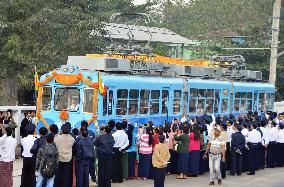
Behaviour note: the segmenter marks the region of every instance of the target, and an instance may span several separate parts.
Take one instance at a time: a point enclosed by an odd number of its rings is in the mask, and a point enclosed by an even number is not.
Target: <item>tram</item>
[[[145,69],[135,73],[129,73],[134,70],[133,65],[126,65],[131,62],[124,58],[120,59],[111,57],[94,57],[86,56],[64,65],[59,68],[49,72],[36,79],[35,83],[38,91],[37,104],[37,129],[43,126],[49,127],[52,123],[60,126],[67,121],[71,123],[74,128],[80,128],[80,124],[82,120],[88,121],[90,129],[95,131],[99,125],[106,124],[110,120],[121,121],[126,118],[137,127],[142,124],[152,121],[157,125],[163,125],[166,121],[170,121],[176,118],[180,118],[184,113],[187,117],[202,115],[205,113],[210,114],[226,116],[230,114],[238,115],[250,111],[256,111],[261,112],[274,109],[274,101],[275,87],[269,83],[259,82],[246,82],[235,80],[201,78],[185,76],[164,76],[162,70],[158,74],[144,73]],[[123,68],[127,67],[128,69],[123,71],[117,69],[121,63],[125,63]],[[125,62],[119,62],[121,60]]]

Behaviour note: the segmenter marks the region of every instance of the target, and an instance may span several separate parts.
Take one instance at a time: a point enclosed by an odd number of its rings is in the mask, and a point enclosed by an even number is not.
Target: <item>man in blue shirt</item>
[[[106,126],[104,129],[104,133],[96,138],[94,142],[95,146],[97,147],[98,159],[98,170],[99,168],[98,177],[98,185],[101,186],[106,187],[110,187],[111,185],[111,180],[112,160],[113,152],[114,147],[113,147],[115,142],[114,138],[111,134],[111,132],[112,128],[110,126]]]
[[[245,139],[244,135],[240,132],[241,128],[242,127],[238,124],[236,124],[233,126],[233,130],[236,132],[232,134],[231,145],[231,175],[235,175],[236,171],[238,175],[241,175],[242,171],[242,153],[245,147]]]

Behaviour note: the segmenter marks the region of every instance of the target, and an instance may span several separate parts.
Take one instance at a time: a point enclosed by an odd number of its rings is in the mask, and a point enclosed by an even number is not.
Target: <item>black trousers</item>
[[[90,159],[81,159],[76,161],[76,187],[89,187],[89,167]]]
[[[96,180],[95,165],[94,164],[95,162],[95,158],[94,157],[90,159],[90,161],[89,170],[92,181],[95,182]]]
[[[245,172],[249,171],[248,155],[248,149],[246,148],[244,148],[242,152],[242,171]]]
[[[100,154],[98,154],[98,183],[99,187],[111,187],[111,177],[112,159],[112,155]]]
[[[23,165],[21,179],[21,187],[34,187],[36,183],[35,170],[35,158],[31,157],[30,158],[26,157],[24,157],[23,160]]]
[[[241,175],[242,171],[242,154],[237,153],[235,150],[232,150],[231,153],[231,174],[235,175],[233,174],[238,173],[236,174]]]
[[[115,183],[119,182],[119,183],[123,182],[123,174],[122,161],[122,157],[123,153],[119,151],[119,148],[114,148],[113,160],[112,167],[113,165],[112,172],[112,182]]]
[[[154,187],[164,187],[165,175],[165,168],[154,168]]]
[[[72,187],[72,183],[73,177],[72,178],[73,169],[72,171],[73,166],[72,164],[72,160],[69,162],[58,162],[58,166],[55,177],[54,186],[55,187]]]
[[[255,174],[255,172],[257,164],[258,154],[257,156],[258,152],[257,153],[258,149],[258,145],[256,144],[249,144],[248,160],[249,162],[249,170],[251,174]]]
[[[277,154],[276,159],[276,165],[277,167],[281,167],[284,166],[284,143],[277,143],[277,149],[276,154],[277,152],[276,156]]]
[[[262,144],[260,147],[260,152],[259,154],[260,158],[260,162],[259,164],[260,166],[259,165],[260,169],[264,169],[265,163],[265,153],[266,149]]]
[[[258,143],[257,146],[257,151],[256,166],[256,170],[259,170],[261,167],[262,153],[262,147],[263,147],[261,143]]]
[[[268,169],[269,168],[274,168],[276,165],[276,158],[277,150],[277,146],[276,142],[269,142],[268,146],[267,147],[267,156],[266,161]]]
[[[230,170],[231,168],[231,149],[230,142],[227,142],[226,145],[225,159],[227,160],[225,160],[226,164],[226,170]]]
[[[226,178],[227,165],[226,160],[224,163],[221,159],[221,164],[220,162],[221,166],[220,165],[221,172],[221,176],[222,178]]]
[[[177,151],[170,150],[170,156],[171,154],[169,167],[170,169],[170,173],[173,174],[177,174],[177,163],[178,155]]]

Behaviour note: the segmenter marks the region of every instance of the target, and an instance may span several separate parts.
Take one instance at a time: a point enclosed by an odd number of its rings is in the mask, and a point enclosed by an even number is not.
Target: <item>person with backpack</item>
[[[37,180],[36,187],[42,187],[45,178],[47,182],[46,187],[53,187],[55,175],[58,163],[59,157],[58,151],[54,143],[54,138],[53,134],[48,134],[46,138],[46,144],[40,148],[37,155],[36,164],[36,172]]]
[[[90,161],[94,156],[94,145],[91,137],[88,136],[88,130],[86,129],[81,129],[81,136],[76,140],[75,149],[76,169],[76,187],[89,187],[89,167]]]

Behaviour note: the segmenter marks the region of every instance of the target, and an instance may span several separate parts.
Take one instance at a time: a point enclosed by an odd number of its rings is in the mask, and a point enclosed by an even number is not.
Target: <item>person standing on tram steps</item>
[[[7,115],[4,119],[4,127],[7,128],[5,127],[10,127],[12,130],[12,135],[15,139],[15,130],[18,126],[15,122],[13,116],[13,111],[10,109],[7,110]]]
[[[55,179],[54,187],[71,187],[72,185],[72,148],[74,144],[75,140],[70,134],[71,128],[71,124],[68,122],[64,123],[61,128],[62,134],[57,136],[54,141],[59,153],[59,158],[58,167],[56,172]]]
[[[35,173],[35,165],[36,159],[35,161],[36,155],[33,155],[30,151],[36,139],[34,136],[35,126],[35,125],[31,123],[26,126],[26,130],[28,134],[28,136],[22,139],[21,140],[21,144],[23,147],[23,154],[22,152],[23,160],[23,165],[21,179],[21,187],[34,187],[36,182]]]
[[[164,135],[160,135],[159,138],[159,144],[156,145],[153,152],[152,158],[152,162],[154,169],[154,187],[164,187],[165,175],[166,168],[169,160],[170,159],[170,155],[168,145],[166,141],[165,143],[165,137]]]
[[[37,156],[35,169],[36,169],[35,175],[37,176],[37,180],[36,187],[43,187],[44,185],[44,180],[46,180],[46,187],[53,187],[54,185],[54,180],[56,171],[58,164],[58,151],[54,143],[54,137],[51,133],[47,135],[46,140],[46,144],[39,149]]]
[[[257,166],[258,154],[257,150],[258,148],[258,143],[261,142],[261,134],[260,132],[256,130],[257,126],[256,123],[253,123],[251,126],[251,130],[248,134],[248,138],[247,140],[249,148],[248,157],[249,168],[249,172],[248,175],[255,175],[255,171]]]
[[[129,144],[128,136],[127,135],[123,129],[120,122],[117,122],[116,125],[116,132],[111,135],[113,136],[115,141],[114,148],[113,160],[112,167],[113,165],[112,172],[112,182],[115,183],[122,183],[123,181],[123,171],[122,160],[123,152],[125,149]]]
[[[209,154],[209,160],[210,176],[210,180],[209,185],[214,185],[214,180],[217,179],[219,185],[223,184],[222,183],[221,173],[220,168],[221,160],[224,161],[225,161],[225,142],[220,135],[221,131],[219,127],[215,127],[213,131],[213,133],[212,138],[210,138],[206,151],[203,157],[204,159],[208,157],[207,154],[208,152]]]
[[[236,132],[232,134],[231,147],[231,172],[230,174],[234,176],[236,172],[238,174],[236,175],[241,175],[242,171],[242,155],[243,151],[245,148],[245,139],[244,135],[240,132],[241,128],[241,125],[237,124],[234,124],[233,129]]]
[[[5,129],[2,123],[0,121],[0,128],[2,131],[3,135],[4,136],[0,137],[0,149],[1,147],[0,155],[0,187],[12,187],[13,185],[13,175],[12,177],[13,169],[13,160],[15,160],[15,152],[17,143],[15,138],[12,137],[12,129],[8,127]]]
[[[113,129],[109,126],[105,126],[103,133],[95,138],[94,143],[97,149],[98,159],[98,186],[101,187],[111,187],[111,177],[112,163],[113,147],[115,143],[114,137],[111,134],[111,130]]]

